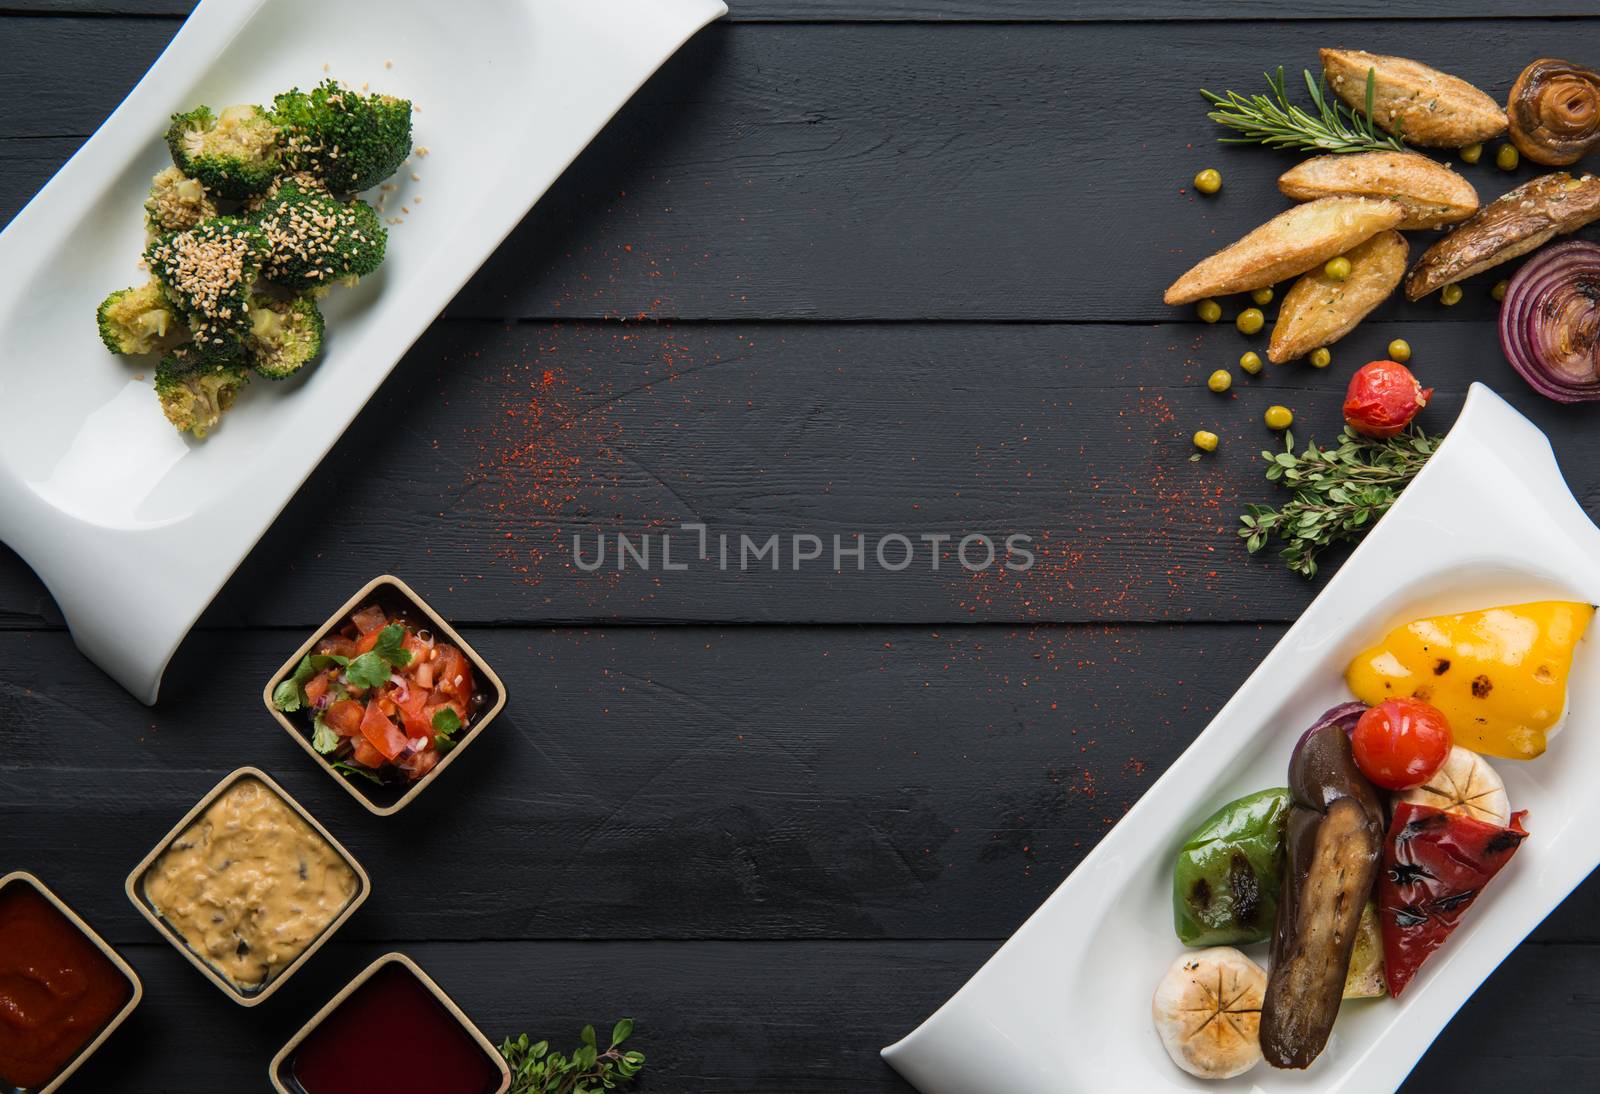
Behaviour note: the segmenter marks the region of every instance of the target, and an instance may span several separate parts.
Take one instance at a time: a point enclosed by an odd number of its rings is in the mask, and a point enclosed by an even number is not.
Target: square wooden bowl
[[[67,919],[128,981],[131,989],[128,1001],[104,1026],[45,1086],[29,1094],[53,1094],[105,1042],[136,1008],[142,999],[142,983],[132,968],[108,943],[36,876],[26,871],[15,871],[0,877],[0,892],[12,885],[29,885]]]
[[[393,575],[383,575],[373,579],[346,602],[291,655],[267,683],[263,691],[264,705],[285,731],[312,757],[315,763],[367,809],[378,816],[389,816],[406,807],[470,746],[506,705],[506,690],[500,678],[465,640],[409,586]],[[310,725],[277,709],[272,695],[280,683],[292,676],[298,664],[327,636],[337,630],[353,611],[372,601],[389,607],[401,605],[411,608],[417,618],[424,620],[434,633],[457,646],[472,666],[482,689],[491,699],[476,716],[467,731],[434,768],[414,783],[383,786],[351,779],[337,771],[312,745]]]
[[[408,957],[402,953],[391,952],[377,959],[360,973],[304,1024],[278,1052],[269,1064],[269,1076],[273,1089],[279,1094],[303,1094],[299,1085],[293,1078],[290,1071],[294,1053],[311,1033],[358,989],[380,970],[391,964],[401,965],[421,983],[484,1051],[502,1075],[500,1084],[492,1094],[504,1094],[512,1082],[509,1066],[492,1043],[439,985]]]
[[[129,875],[125,884],[125,892],[140,913],[199,970],[235,1002],[246,1007],[256,1006],[273,994],[312,956],[367,899],[371,891],[371,880],[359,863],[339,841],[279,784],[258,768],[246,766],[237,769],[226,776],[201,798],[159,841]],[[144,892],[144,878],[157,860],[187,827],[191,824],[227,789],[247,777],[259,780],[312,828],[354,873],[358,883],[356,892],[343,909],[296,958],[259,988],[247,991],[228,980],[188,943],[159,913]]]

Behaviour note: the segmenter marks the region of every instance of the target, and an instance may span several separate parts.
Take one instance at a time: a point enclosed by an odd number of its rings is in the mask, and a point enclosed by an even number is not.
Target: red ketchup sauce
[[[489,1094],[500,1086],[501,1074],[481,1045],[408,969],[396,963],[384,966],[354,992],[307,1036],[290,1061],[291,1074],[305,1094]],[[373,1051],[374,1044],[397,1046],[399,1051]]]
[[[26,881],[15,881],[0,890],[0,1088],[36,1089],[50,1083],[127,1003],[134,989],[126,976],[51,902]]]

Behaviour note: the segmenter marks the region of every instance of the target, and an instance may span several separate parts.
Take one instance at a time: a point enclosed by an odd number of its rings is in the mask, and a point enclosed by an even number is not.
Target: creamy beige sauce
[[[145,893],[159,914],[219,973],[245,990],[259,987],[301,954],[347,905],[359,888],[355,874],[329,843],[260,780],[247,777],[234,784],[177,837],[146,874]]]

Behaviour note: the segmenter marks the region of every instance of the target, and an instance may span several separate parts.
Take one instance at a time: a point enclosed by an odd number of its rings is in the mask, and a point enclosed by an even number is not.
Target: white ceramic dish
[[[1490,390],[1475,384],[1454,429],[1418,478],[1209,726],[1044,904],[960,991],[914,1032],[882,1053],[889,1063],[926,1094],[1052,1094],[1113,1091],[1371,1091],[1395,1089],[1478,985],[1600,861],[1600,797],[1593,793],[1593,772],[1600,770],[1600,634],[1592,632],[1577,650],[1566,723],[1542,758],[1528,763],[1495,759],[1515,809],[1528,809],[1531,837],[1398,1002],[1383,999],[1345,1005],[1323,1057],[1305,1072],[1276,1071],[1263,1064],[1231,1082],[1201,1082],[1173,1066],[1151,1025],[1151,995],[1164,970],[1183,949],[1172,932],[1171,859],[1189,831],[1222,803],[1247,792],[1284,783],[1292,744],[1320,712],[1348,697],[1341,676],[1349,658],[1392,626],[1414,616],[1546,598],[1600,601],[1600,534],[1565,487],[1546,437]]]
[[[34,568],[56,599],[80,648],[141,701],[154,703],[166,664],[195,619],[404,353],[533,204],[641,84],[695,31],[727,11],[719,0],[205,0],[125,102],[0,236],[0,396],[7,408],[7,428],[0,432],[0,536]],[[419,104],[414,139],[431,154],[398,173],[399,194],[425,197],[391,233],[388,259],[378,275],[328,300],[328,352],[302,382],[251,385],[215,435],[203,443],[188,443],[165,421],[150,388],[151,361],[110,356],[97,339],[92,312],[108,291],[140,282],[141,208],[150,176],[169,162],[161,139],[170,113],[196,105],[263,101],[281,89],[323,80],[325,63],[340,80],[406,95]]]

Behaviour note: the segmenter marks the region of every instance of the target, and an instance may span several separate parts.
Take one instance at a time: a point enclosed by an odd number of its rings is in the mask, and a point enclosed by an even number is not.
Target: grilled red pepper
[[[1442,945],[1486,884],[1509,860],[1527,835],[1522,823],[1526,811],[1512,814],[1510,827],[1495,826],[1469,817],[1409,802],[1397,803],[1386,841],[1383,869],[1379,878],[1378,897],[1387,980],[1391,997],[1398,997],[1428,956]]]

